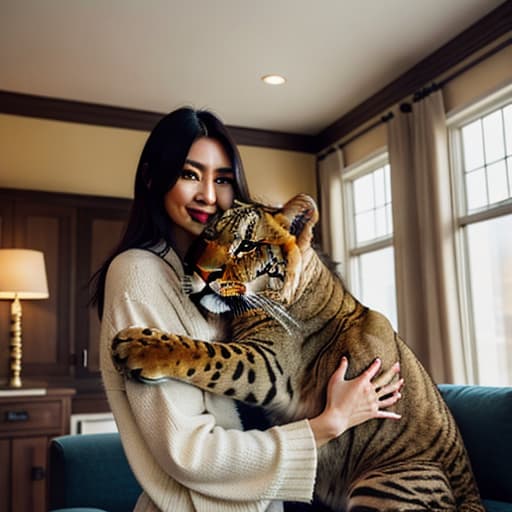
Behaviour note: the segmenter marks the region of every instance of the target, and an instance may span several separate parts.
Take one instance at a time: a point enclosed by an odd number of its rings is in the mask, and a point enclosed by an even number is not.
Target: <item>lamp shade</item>
[[[0,249],[0,299],[13,299],[17,296],[20,299],[44,299],[49,297],[43,252],[25,249]]]

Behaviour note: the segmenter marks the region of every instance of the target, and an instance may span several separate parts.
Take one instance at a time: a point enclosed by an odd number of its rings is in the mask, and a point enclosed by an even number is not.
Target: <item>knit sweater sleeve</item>
[[[173,269],[151,254],[142,254],[143,251],[130,251],[131,255],[114,261],[108,273],[105,311],[102,329],[102,371],[107,388],[109,379],[123,390],[129,407],[116,415],[116,406],[111,403],[127,454],[137,476],[137,461],[130,457],[132,439],[123,438],[123,421],[132,421],[150,456],[166,476],[186,488],[197,509],[203,499],[225,500],[225,506],[220,505],[218,510],[228,510],[228,502],[246,504],[245,510],[263,510],[261,500],[311,501],[316,469],[316,451],[313,435],[306,420],[272,428],[264,432],[254,431],[242,432],[232,400],[221,397],[214,397],[188,384],[172,381],[153,386],[131,381],[120,381],[108,356],[110,341],[118,330],[131,325],[156,327],[180,334],[207,337],[204,320],[180,290],[179,277]],[[157,502],[155,495],[159,492],[146,474],[140,478],[144,490]]]

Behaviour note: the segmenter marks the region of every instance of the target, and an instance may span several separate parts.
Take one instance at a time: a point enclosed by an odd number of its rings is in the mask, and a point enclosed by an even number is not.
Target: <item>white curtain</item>
[[[321,241],[322,249],[332,260],[338,264],[338,270],[343,274],[344,252],[344,230],[343,215],[342,192],[342,182],[341,175],[343,167],[343,157],[340,149],[335,149],[318,162],[319,187],[321,211],[320,216]]]
[[[388,124],[388,145],[391,169],[396,265],[396,275],[400,333],[416,353],[436,382],[449,382],[466,383],[468,379],[464,356],[460,320],[455,261],[455,250],[452,205],[450,194],[450,181],[447,133],[443,100],[441,91],[437,91],[420,101],[413,104],[412,112],[407,114],[399,113]]]

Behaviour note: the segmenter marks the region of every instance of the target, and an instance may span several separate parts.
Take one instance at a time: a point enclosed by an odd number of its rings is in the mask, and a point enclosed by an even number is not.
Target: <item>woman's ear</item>
[[[293,235],[296,237],[297,244],[302,250],[311,244],[313,236],[313,229],[319,219],[318,208],[313,198],[306,194],[299,194],[288,201],[283,207],[281,212],[276,215],[276,219]]]

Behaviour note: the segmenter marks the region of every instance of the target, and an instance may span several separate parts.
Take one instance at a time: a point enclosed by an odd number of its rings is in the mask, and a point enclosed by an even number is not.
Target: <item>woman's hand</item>
[[[356,378],[351,380],[345,380],[348,364],[347,358],[343,357],[339,367],[330,378],[327,390],[327,403],[322,413],[309,421],[318,447],[337,437],[350,428],[373,418],[399,419],[401,415],[385,410],[397,402],[401,396],[399,391],[403,384],[403,379],[395,379],[400,370],[398,362],[378,377],[374,378],[381,367],[381,360],[377,358],[366,371]]]

